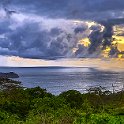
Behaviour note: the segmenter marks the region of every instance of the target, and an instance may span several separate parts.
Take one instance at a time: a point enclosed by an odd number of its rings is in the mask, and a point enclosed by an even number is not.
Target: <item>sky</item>
[[[115,58],[124,58],[124,22],[124,0],[61,0],[2,0],[0,3],[0,66],[52,66],[59,65],[67,66],[65,65],[78,66],[86,66],[82,63],[82,59],[89,61],[88,67],[90,65],[90,61],[98,61],[99,59],[108,58],[110,59]]]

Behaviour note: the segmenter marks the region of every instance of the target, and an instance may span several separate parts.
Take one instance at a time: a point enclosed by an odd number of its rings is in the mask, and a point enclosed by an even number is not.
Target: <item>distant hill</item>
[[[0,72],[0,78],[19,78],[19,75],[13,72],[5,73]]]

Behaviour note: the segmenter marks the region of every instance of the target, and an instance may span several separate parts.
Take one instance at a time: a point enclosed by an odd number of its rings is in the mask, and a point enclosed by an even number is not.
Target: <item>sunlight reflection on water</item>
[[[34,87],[39,86],[43,88],[47,89],[47,91],[52,93],[56,95],[64,91],[71,90],[71,89],[80,91],[82,93],[86,92],[86,89],[88,89],[91,87],[95,87],[100,86],[104,87],[108,90],[113,90],[112,85],[113,84],[115,88],[115,90],[119,91],[120,90],[123,88],[124,80],[124,72],[115,72],[101,71],[94,68],[58,68],[52,68],[46,67],[48,68],[2,68],[0,69],[2,72],[6,72],[13,71],[19,74],[20,78],[16,80],[18,80],[22,81],[23,86],[26,87]]]

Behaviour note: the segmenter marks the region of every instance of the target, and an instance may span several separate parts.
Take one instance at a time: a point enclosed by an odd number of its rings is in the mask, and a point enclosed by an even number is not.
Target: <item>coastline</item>
[[[73,124],[71,123],[80,124],[80,123],[87,124],[93,124],[91,123],[97,124],[101,123],[110,124],[114,124],[123,123],[124,121],[124,91],[118,92],[118,93],[107,91],[102,91],[102,88],[99,87],[90,89],[88,93],[82,94],[78,91],[74,90],[70,90],[62,93],[56,96],[39,87],[32,88],[12,87],[8,89],[0,91],[0,123],[3,124],[11,124],[11,122],[17,124],[15,123],[22,124],[28,124],[47,123],[54,124],[52,123],[61,124]],[[7,79],[3,79],[5,80],[9,83],[10,80],[10,84],[14,80]]]

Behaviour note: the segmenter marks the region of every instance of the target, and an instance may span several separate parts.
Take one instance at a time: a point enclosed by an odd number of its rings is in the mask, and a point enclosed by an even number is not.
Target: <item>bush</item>
[[[69,90],[69,91],[61,93],[59,96],[62,98],[63,98],[67,101],[66,102],[70,104],[71,108],[80,108],[81,107],[83,102],[82,95],[79,91],[71,90]]]
[[[49,93],[44,89],[39,88],[41,87],[37,87],[35,88],[26,89],[20,88],[12,88],[8,90],[0,92],[0,124],[123,124],[124,122],[124,92],[113,94],[104,93],[100,92],[96,92],[84,94],[81,94],[80,92],[73,90],[61,93],[59,96],[55,96]]]

